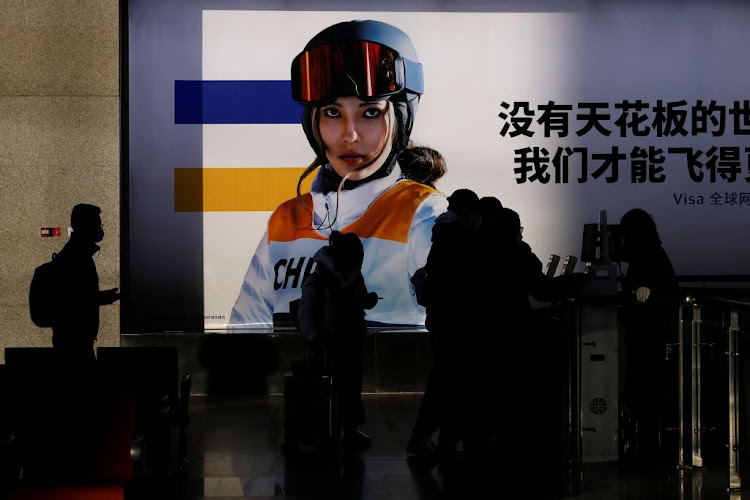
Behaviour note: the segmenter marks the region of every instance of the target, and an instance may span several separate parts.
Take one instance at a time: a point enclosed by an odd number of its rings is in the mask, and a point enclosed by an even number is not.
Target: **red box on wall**
[[[43,237],[60,237],[62,234],[61,228],[57,227],[41,227],[40,230],[40,236]]]

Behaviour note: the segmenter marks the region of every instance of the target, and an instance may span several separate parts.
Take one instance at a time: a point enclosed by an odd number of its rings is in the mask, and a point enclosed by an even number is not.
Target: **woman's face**
[[[368,177],[380,168],[390,152],[392,144],[389,124],[391,117],[388,101],[366,102],[354,97],[339,97],[331,104],[320,108],[319,131],[326,150],[326,155],[336,173],[342,177],[358,167],[374,160],[372,164],[361,170],[353,173],[348,179],[357,180]]]

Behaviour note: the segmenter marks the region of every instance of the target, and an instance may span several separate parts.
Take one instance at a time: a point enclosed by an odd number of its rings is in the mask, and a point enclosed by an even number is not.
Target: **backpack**
[[[42,327],[53,327],[55,305],[57,298],[56,292],[58,284],[59,264],[55,260],[57,254],[53,253],[51,260],[37,267],[35,270],[31,281],[29,293],[29,304],[30,316],[35,325]]]

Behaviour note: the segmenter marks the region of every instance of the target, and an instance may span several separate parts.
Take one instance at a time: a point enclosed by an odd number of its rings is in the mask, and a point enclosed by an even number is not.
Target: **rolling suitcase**
[[[341,428],[339,419],[336,394],[333,377],[325,371],[310,369],[309,364],[304,365],[284,375],[284,441],[283,449],[286,454],[291,455],[306,451],[317,452],[333,456],[339,456]]]

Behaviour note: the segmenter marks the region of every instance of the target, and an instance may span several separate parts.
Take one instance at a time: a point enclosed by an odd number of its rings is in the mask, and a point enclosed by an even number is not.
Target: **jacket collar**
[[[88,241],[81,240],[77,238],[73,235],[71,235],[71,238],[67,245],[70,249],[77,254],[86,256],[91,257],[101,249],[96,243]]]
[[[315,228],[325,234],[329,234],[332,229],[340,230],[360,217],[375,200],[397,182],[401,176],[401,169],[397,163],[388,175],[360,185],[353,189],[341,191],[339,196],[335,190],[325,194],[320,191],[322,179],[319,171],[312,183],[311,191],[313,199],[314,213],[313,223]],[[338,215],[336,217],[337,199],[338,197]],[[331,168],[329,164],[321,168]],[[329,228],[334,218],[336,222]]]

